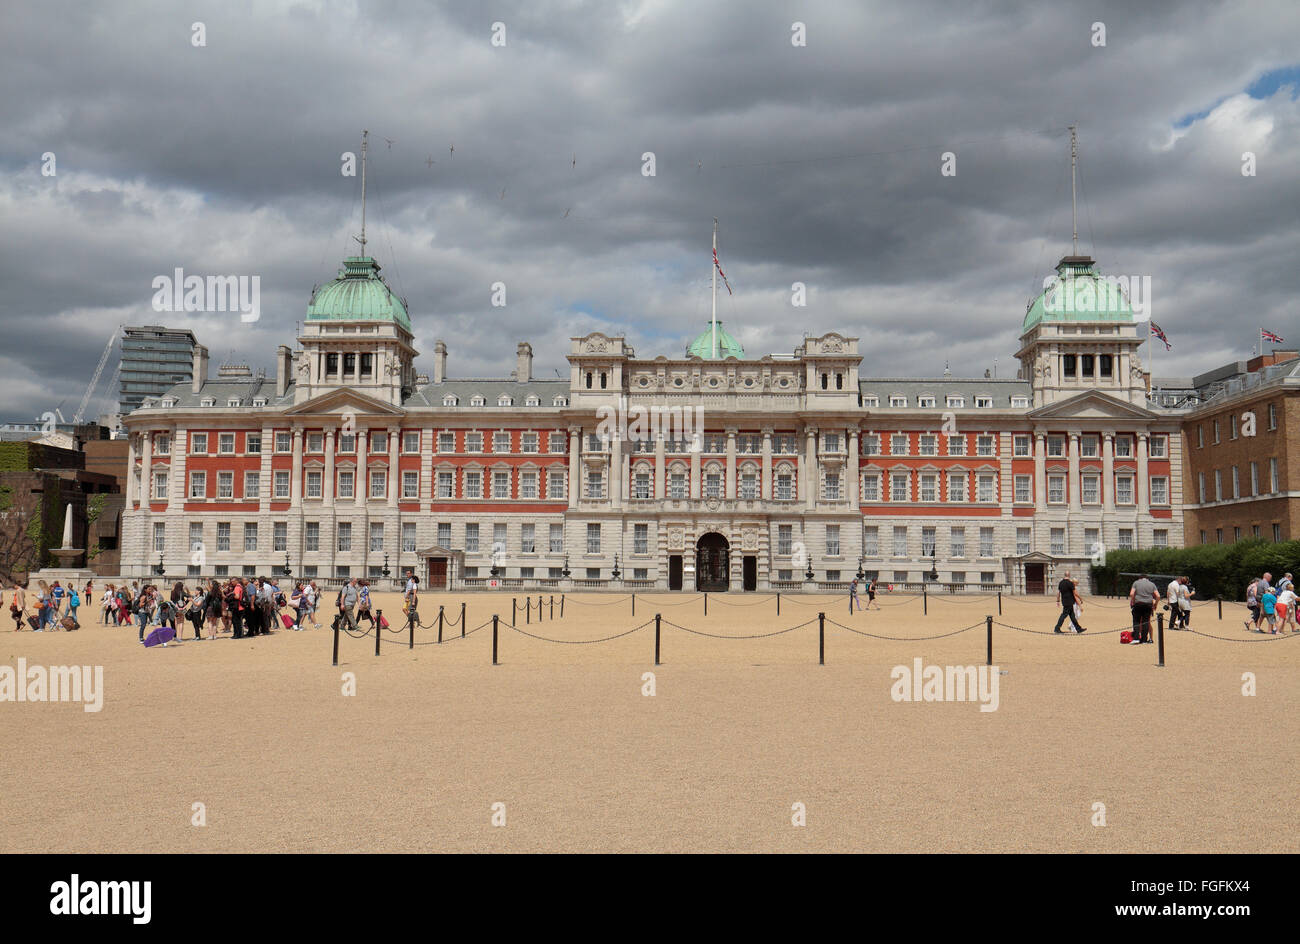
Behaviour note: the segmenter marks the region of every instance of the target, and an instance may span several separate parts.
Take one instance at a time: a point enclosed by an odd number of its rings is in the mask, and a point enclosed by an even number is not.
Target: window
[[[682,499],[686,497],[686,483],[685,474],[681,472],[675,471],[669,474],[669,498]],[[778,498],[781,497],[779,493],[779,482],[778,485]]]
[[[1085,504],[1098,504],[1100,501],[1100,475],[1092,473],[1088,473],[1081,476],[1082,492],[1082,502]]]
[[[197,432],[191,434],[191,454],[207,454],[208,450],[208,438],[207,433]]]
[[[908,455],[908,436],[905,434],[893,434],[891,437],[891,455]]]
[[[980,546],[979,551],[980,557],[992,557],[994,553],[994,528],[990,526],[981,526],[979,536]]]
[[[946,397],[946,406],[949,408],[964,408],[964,397],[960,396],[950,396],[952,395]]]
[[[977,439],[977,455],[983,457],[991,457],[995,455],[995,437],[990,434],[980,434]]]
[[[437,444],[437,449],[440,454],[450,454],[455,452],[455,433],[451,431],[442,431],[438,433]]]
[[[551,431],[548,437],[549,452],[552,454],[561,454],[565,453],[566,449],[565,433],[557,431]]]
[[[1277,542],[1282,541],[1282,537],[1280,524],[1274,523],[1272,526],[1272,541]],[[1270,412],[1273,408],[1270,404]]]
[[[164,433],[156,434],[154,445],[154,452],[159,455],[165,455],[171,453],[171,438],[170,434]]]
[[[405,499],[419,499],[419,473],[415,471],[402,471],[402,497]]]
[[[1030,553],[1032,548],[1031,541],[1031,529],[1028,527],[1017,527],[1016,534],[1016,554],[1022,556]]]
[[[467,523],[465,527],[465,548],[466,552],[477,552],[479,549],[480,527],[478,523]]]
[[[217,551],[231,551],[231,526],[229,522],[217,522]]]
[[[243,537],[243,550],[246,552],[256,551],[258,548],[258,524],[255,522],[247,522],[244,524]]]
[[[1014,475],[1014,501],[1018,503],[1028,503],[1032,501],[1031,480],[1031,476],[1022,474]]]
[[[1069,354],[1062,355],[1062,373],[1063,377],[1072,378],[1077,378],[1077,355]]]
[[[1214,501],[1222,501],[1222,471],[1216,469],[1214,472]]]
[[[1259,538],[1261,535],[1260,526],[1257,524],[1252,525],[1252,536],[1255,538]],[[1201,532],[1202,538],[1202,543],[1204,543],[1204,536],[1205,532],[1203,531]]]
[[[1254,496],[1258,495],[1259,478],[1258,473],[1258,466],[1256,461],[1250,461],[1250,486],[1251,490],[1250,494]]]
[[[1066,554],[1065,539],[1065,528],[1050,528],[1050,545],[1052,554],[1058,556]]]
[[[356,434],[341,432],[338,438],[338,447],[337,451],[342,454],[354,454],[356,451]]]
[[[260,472],[252,471],[245,471],[244,476],[242,496],[247,500],[258,500],[260,496]]]
[[[381,499],[386,497],[387,493],[387,477],[386,470],[378,469],[374,470],[370,470],[369,477],[370,486],[369,493],[371,499]]]
[[[222,499],[233,499],[233,483],[234,473],[230,471],[219,471],[217,474],[217,498]]]
[[[879,545],[879,531],[878,526],[867,526],[864,532],[864,555],[873,557],[878,556],[880,552]]]
[[[1241,541],[1241,529],[1239,526],[1235,526],[1233,530],[1234,531],[1233,538],[1234,543]]]
[[[918,408],[935,408],[936,404],[936,398],[933,396],[918,396]]]
[[[980,473],[977,478],[977,488],[978,490],[977,501],[982,502],[992,502],[997,501],[995,491],[996,477],[996,473]]]
[[[1134,547],[1134,532],[1132,528],[1118,528],[1118,547],[1122,550],[1132,550]]]
[[[934,502],[938,500],[938,475],[935,473],[922,473],[920,476],[920,500],[923,502]]]
[[[1024,396],[1011,396],[1011,407],[1014,409],[1024,409],[1029,407],[1028,398]]]
[[[416,523],[412,522],[403,522],[401,528],[401,548],[404,553],[412,553],[416,551]]]
[[[368,547],[371,552],[384,550],[384,524],[381,522],[371,522],[369,526],[369,536]]]
[[[562,499],[566,497],[567,493],[567,475],[564,471],[556,470],[549,471],[548,486],[548,498],[555,499]]]
[[[261,434],[250,432],[245,434],[246,453],[252,455],[259,455],[261,452]]]
[[[319,551],[320,539],[320,523],[316,521],[305,522],[304,549],[307,552],[314,552]]]
[[[1198,475],[1198,485],[1199,503],[1205,503],[1207,499],[1205,472],[1200,472]]]
[[[792,552],[792,525],[778,525],[777,553],[781,555],[790,555]]]
[[[861,441],[862,454],[870,456],[880,454],[880,435],[874,434],[862,434]]]
[[[1065,454],[1065,437],[1060,435],[1049,435],[1047,438],[1047,455],[1050,457],[1063,457]]]
[[[153,499],[159,501],[166,501],[168,496],[168,474],[165,472],[156,472],[153,476]]]
[[[472,432],[466,432],[464,436],[464,448],[467,453],[475,453],[482,452],[483,440],[482,432],[474,431]]]
[[[189,476],[190,481],[189,496],[192,499],[202,499],[206,497],[206,473],[202,472],[191,472]]]
[[[922,526],[922,555],[926,557],[931,557],[935,555],[936,549],[936,528],[932,526]]]
[[[305,494],[307,498],[322,498],[322,485],[323,473],[318,470],[308,470],[306,474]]]
[[[528,554],[536,553],[536,544],[535,533],[536,527],[534,523],[525,523],[521,525],[521,552]]]
[[[948,475],[948,501],[952,503],[963,503],[967,501],[967,477],[965,472],[950,472]]]
[[[906,396],[889,396],[889,406],[892,408],[905,408],[907,404]]]
[[[1167,457],[1168,453],[1168,437],[1164,435],[1151,435],[1149,438],[1149,457],[1155,459],[1162,459]]]
[[[525,432],[521,434],[521,452],[531,454],[539,453],[539,437],[537,432]]]
[[[1047,475],[1047,489],[1048,493],[1047,498],[1049,504],[1063,504],[1066,500],[1066,475],[1057,473]]]
[[[370,437],[370,454],[382,454],[387,452],[388,444],[387,434],[383,432],[371,432]]]
[[[1197,442],[1198,448],[1203,448],[1205,443],[1204,430],[1203,424],[1197,426]]]
[[[1268,430],[1275,430],[1277,427],[1277,418],[1276,405],[1272,403],[1267,405]],[[1279,528],[1275,524],[1274,529],[1275,535],[1279,533]],[[1280,538],[1275,537],[1275,541]]]
[[[879,408],[879,397],[876,395],[867,395],[863,397],[863,405],[866,407]]]
[[[338,472],[338,498],[354,498],[354,472],[349,470]]]
[[[880,474],[868,473],[863,477],[862,492],[862,502],[878,502],[880,499]]]
[[[549,548],[552,553],[559,553],[563,551],[563,525],[552,523],[549,527]]]
[[[823,451],[833,453],[837,453],[841,451],[840,435],[838,433],[828,432],[822,434],[823,447]],[[717,437],[719,446],[721,443],[721,437]]]
[[[840,526],[836,524],[826,526],[826,554],[831,557],[837,557],[841,555],[840,538]]]
[[[1080,437],[1080,453],[1082,458],[1097,458],[1099,455],[1099,437],[1095,434],[1087,434]]]
[[[511,450],[511,436],[509,431],[497,431],[493,433],[492,447],[493,453],[509,453]]]
[[[647,554],[649,551],[648,536],[648,524],[643,524],[639,523],[634,525],[633,544],[633,553],[638,554]]]
[[[1031,454],[1031,437],[1027,435],[1015,435],[1013,438],[1013,456],[1018,457],[1029,457]]]
[[[961,558],[965,556],[965,528],[953,526],[950,532],[950,556],[954,558]]]
[[[235,436],[233,432],[218,433],[218,453],[225,455],[234,454]]]
[[[1098,554],[1101,548],[1100,541],[1100,530],[1097,528],[1084,528],[1085,553],[1091,555]]]
[[[601,547],[601,527],[599,523],[587,523],[587,554],[596,554],[600,553]]]
[[[287,550],[287,522],[273,522],[273,551],[277,551],[282,552]]]
[[[907,556],[908,551],[907,544],[907,526],[893,526],[893,557],[902,557]]]
[[[986,396],[976,396],[974,402],[976,408],[993,408],[993,398]]]
[[[1232,498],[1236,499],[1240,497],[1240,492],[1239,473],[1238,466],[1233,465],[1231,471]]]
[[[825,474],[825,496],[827,501],[837,501],[841,498],[840,491],[840,477],[838,473],[831,473],[829,472]]]
[[[292,451],[292,441],[291,434],[286,431],[282,432],[278,431],[274,433],[274,452],[279,453],[288,453]]]
[[[586,498],[591,499],[604,499],[604,476],[602,471],[596,471],[588,471],[586,483]]]
[[[1116,497],[1115,499],[1117,504],[1134,504],[1134,480],[1132,475],[1116,475]]]
[[[538,474],[536,471],[526,470],[520,473],[519,497],[525,499],[534,499],[538,498]]]
[[[706,472],[704,476],[704,497],[709,498],[720,498],[722,494],[722,477],[720,472]]]
[[[791,473],[778,473],[776,480],[776,499],[786,501],[794,499],[793,481]]]
[[[947,437],[947,454],[950,456],[966,456],[966,437],[963,435],[952,435]]]
[[[510,472],[498,470],[493,472],[492,477],[492,499],[507,499],[511,497],[510,492]]]
[[[153,525],[153,550],[160,552],[165,551],[165,523],[156,521]]]
[[[483,493],[482,483],[483,481],[483,473],[479,471],[466,470],[464,474],[463,493],[463,497],[468,498],[483,498]]]
[[[436,497],[440,499],[450,499],[454,498],[454,472],[446,470],[441,470],[436,473]],[[472,473],[476,477],[479,473]],[[471,473],[466,473],[468,477]]]
[[[1133,455],[1133,437],[1126,435],[1117,435],[1114,440],[1115,448],[1115,454],[1117,458],[1131,458]]]
[[[420,452],[420,431],[407,431],[403,433],[402,446],[403,453],[413,454]]]
[[[759,497],[759,490],[758,477],[756,473],[752,471],[742,471],[740,479],[740,498],[745,499],[755,499]]]
[[[891,476],[891,493],[890,500],[897,502],[904,502],[909,500],[909,473],[905,472],[894,472]]]
[[[924,456],[938,456],[937,441],[937,436],[933,434],[921,434],[919,438],[919,455]]]
[[[323,443],[324,438],[323,433],[317,432],[307,433],[306,442],[306,452],[314,454],[322,453],[324,448]]]
[[[1276,493],[1279,489],[1278,462],[1276,458],[1269,458],[1270,489],[1270,493]]]
[[[275,471],[273,474],[273,484],[274,486],[273,497],[277,499],[289,499],[291,492],[290,471]]]
[[[189,527],[189,546],[192,551],[202,550],[203,542],[203,526],[201,522],[190,522]]]

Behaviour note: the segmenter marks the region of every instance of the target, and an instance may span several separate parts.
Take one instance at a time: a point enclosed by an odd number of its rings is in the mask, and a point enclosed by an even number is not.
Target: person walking
[[[304,594],[306,598],[308,607],[307,614],[310,618],[314,628],[320,628],[320,623],[316,620],[316,615],[319,598],[319,592],[314,580],[308,582],[304,588]]]
[[[21,631],[23,622],[25,617],[26,601],[25,591],[21,584],[15,581],[13,587],[10,606],[11,615],[15,622],[15,632]]]
[[[868,597],[868,602],[867,609],[880,609],[880,605],[876,602],[877,586],[877,580],[874,576],[868,579],[866,590]]]
[[[237,579],[232,579],[226,591],[225,602],[226,608],[230,615],[233,632],[233,639],[244,639],[244,615],[245,609],[244,588],[242,582]]]
[[[1152,642],[1151,633],[1151,618],[1159,590],[1146,574],[1142,574],[1130,587],[1129,600],[1133,623],[1133,642],[1139,644]]]
[[[358,602],[356,614],[356,624],[358,628],[362,619],[370,621],[371,628],[375,628],[376,622],[372,610],[370,592],[368,580],[360,579],[358,590]]]
[[[37,624],[34,628],[33,632],[43,632],[48,621],[51,607],[51,590],[44,580],[38,580],[38,586],[36,603],[37,617]]]
[[[850,608],[850,612],[853,612],[855,602],[859,611],[863,609],[862,604],[858,596],[858,580],[856,576],[851,581],[849,590]]]
[[[1178,612],[1182,630],[1190,630],[1191,602],[1195,594],[1195,590],[1191,588],[1189,576],[1179,577],[1178,598]]]
[[[356,578],[351,578],[340,591],[337,599],[337,603],[342,623],[340,628],[351,630],[357,630],[356,608],[359,598]]]
[[[1281,632],[1285,632],[1288,623],[1295,624],[1296,620],[1296,613],[1295,613],[1297,597],[1292,585],[1280,581],[1279,586],[1283,588],[1278,591],[1275,609],[1278,620],[1278,627]]]
[[[1053,633],[1062,633],[1061,627],[1067,617],[1073,625],[1075,634],[1082,633],[1087,630],[1079,624],[1079,618],[1076,614],[1076,608],[1082,613],[1082,602],[1075,583],[1071,578],[1070,572],[1066,571],[1058,585],[1057,602],[1061,607],[1061,613],[1054,628]]]
[[[80,599],[79,594],[75,586],[70,585],[68,594],[67,617],[72,620],[72,629],[79,629],[79,624],[77,617],[80,604]]]
[[[1261,605],[1263,617],[1263,622],[1259,631],[1277,634],[1277,615],[1276,608],[1277,596],[1272,587],[1268,587],[1264,592],[1261,598]]]

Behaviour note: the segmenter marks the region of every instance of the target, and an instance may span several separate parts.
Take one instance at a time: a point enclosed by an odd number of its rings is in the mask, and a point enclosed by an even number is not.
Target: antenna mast
[[[1069,125],[1071,141],[1072,213],[1072,227],[1073,255],[1078,256],[1077,204],[1076,193],[1077,143],[1077,125]],[[363,183],[363,196],[364,194],[364,181]]]
[[[365,217],[366,183],[366,166],[368,139],[368,130],[363,130],[363,137],[361,149],[362,178],[361,185],[361,206],[362,218],[361,233],[359,237],[354,237],[360,244],[362,257],[366,256]]]
[[[712,295],[712,312],[711,323],[712,339],[711,356],[715,361],[718,357],[718,337],[716,311],[717,293],[716,289],[718,268],[716,251],[717,245],[717,218],[714,218],[713,235]]]

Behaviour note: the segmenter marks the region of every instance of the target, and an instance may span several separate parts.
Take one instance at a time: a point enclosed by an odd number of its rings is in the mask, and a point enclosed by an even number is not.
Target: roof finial
[[[951,376],[951,373],[948,360],[945,360],[944,374],[945,378]]]
[[[1077,143],[1077,125],[1069,125],[1071,141],[1071,163],[1072,185],[1072,229],[1073,255],[1077,257],[1078,253],[1077,206],[1076,191]]]
[[[354,237],[360,244],[362,257],[366,257],[365,216],[366,184],[366,166],[368,135],[368,130],[363,130],[363,137],[361,149],[362,178],[361,185],[361,233],[359,237]]]

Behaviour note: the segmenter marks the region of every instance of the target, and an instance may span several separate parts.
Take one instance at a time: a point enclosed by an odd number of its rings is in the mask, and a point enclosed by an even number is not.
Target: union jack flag
[[[729,294],[733,294],[728,281],[725,275],[721,269],[716,250],[715,248],[713,251],[713,260],[719,274],[722,278]]]
[[[1162,329],[1153,321],[1149,321],[1150,332],[1163,343],[1167,350],[1171,350],[1171,345]]]
[[[1284,339],[1280,336],[1271,331],[1261,328],[1261,340],[1266,342],[1275,343],[1283,343]]]

